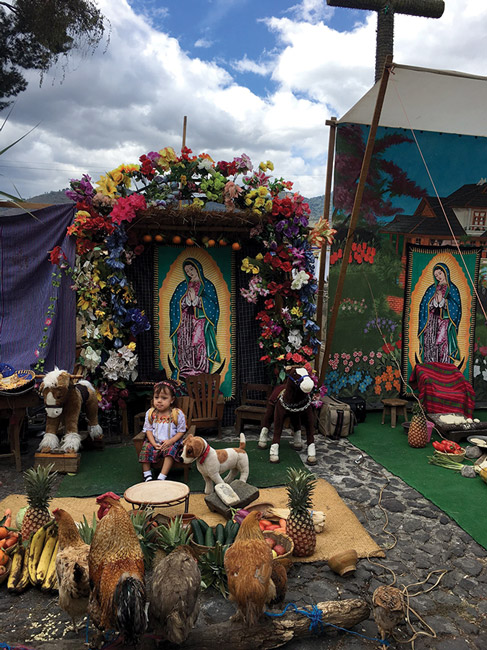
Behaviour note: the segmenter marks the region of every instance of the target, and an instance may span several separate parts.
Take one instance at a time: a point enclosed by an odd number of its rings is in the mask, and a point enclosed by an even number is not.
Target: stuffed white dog
[[[202,475],[205,481],[205,494],[211,494],[214,490],[214,484],[224,483],[229,483],[235,479],[238,473],[240,473],[239,479],[246,483],[249,473],[249,462],[245,447],[246,442],[245,436],[242,432],[240,435],[240,444],[238,448],[230,448],[215,450],[201,437],[190,435],[183,441],[182,462],[189,464],[197,460],[197,469]],[[228,470],[230,470],[224,480],[221,474]]]

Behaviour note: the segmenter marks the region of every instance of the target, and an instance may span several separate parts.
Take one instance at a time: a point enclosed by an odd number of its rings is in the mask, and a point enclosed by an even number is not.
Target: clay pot
[[[328,563],[329,567],[336,573],[341,576],[345,576],[355,571],[358,557],[356,550],[350,549],[339,553],[329,558]]]

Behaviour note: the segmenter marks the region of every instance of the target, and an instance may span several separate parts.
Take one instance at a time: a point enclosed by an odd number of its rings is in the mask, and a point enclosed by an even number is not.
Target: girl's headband
[[[175,385],[170,382],[166,380],[162,380],[154,385],[154,390],[155,392],[156,388],[163,386],[165,386],[171,389],[172,392],[175,392]]]

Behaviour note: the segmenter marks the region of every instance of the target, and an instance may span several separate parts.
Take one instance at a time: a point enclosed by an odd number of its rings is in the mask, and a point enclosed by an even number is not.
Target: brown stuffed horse
[[[289,418],[294,431],[294,448],[301,449],[301,426],[304,425],[307,437],[307,464],[316,464],[316,454],[314,440],[314,419],[310,394],[315,384],[305,368],[293,366],[286,368],[287,378],[285,384],[275,388],[269,397],[258,444],[262,449],[267,447],[269,429],[273,423],[274,427],[272,443],[270,447],[270,463],[279,463],[279,445],[285,420]]]

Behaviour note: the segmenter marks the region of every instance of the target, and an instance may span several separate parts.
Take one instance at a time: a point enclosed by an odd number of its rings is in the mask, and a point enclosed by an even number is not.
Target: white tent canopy
[[[437,70],[397,64],[393,64],[392,74],[389,79],[383,107],[381,113],[379,126],[401,128],[487,137],[487,77],[476,76],[452,71]],[[374,111],[380,82],[377,82],[338,122],[370,125]]]

